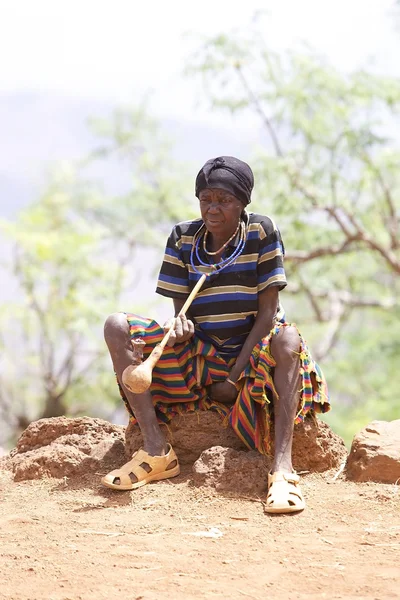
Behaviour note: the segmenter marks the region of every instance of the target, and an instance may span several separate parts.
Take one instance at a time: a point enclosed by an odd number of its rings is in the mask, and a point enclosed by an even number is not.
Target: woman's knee
[[[282,360],[297,359],[300,351],[300,337],[297,329],[293,326],[288,326],[284,327],[281,327],[278,333],[272,337],[271,344],[271,349],[273,356],[277,362]]]
[[[117,312],[109,315],[105,322],[104,327],[104,335],[106,342],[112,341],[118,338],[122,335],[129,333],[129,329],[125,313]]]

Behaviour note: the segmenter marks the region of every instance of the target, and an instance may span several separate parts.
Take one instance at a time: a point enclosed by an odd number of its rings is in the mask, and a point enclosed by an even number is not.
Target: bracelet
[[[237,384],[228,377],[227,377],[225,381],[226,381],[233,385],[237,390]]]

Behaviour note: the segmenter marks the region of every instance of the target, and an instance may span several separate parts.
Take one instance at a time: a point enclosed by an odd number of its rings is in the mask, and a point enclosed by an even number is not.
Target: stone
[[[354,437],[346,466],[346,477],[352,481],[361,482],[369,481],[382,483],[395,484],[400,478],[400,419],[389,422],[383,421],[373,421]]]
[[[166,438],[174,448],[181,464],[193,464],[205,450],[217,446],[250,453],[230,427],[224,427],[218,414],[212,411],[207,411],[177,416],[165,430]],[[321,472],[331,469],[336,469],[346,460],[347,450],[342,439],[332,431],[327,423],[312,417],[307,417],[303,423],[295,426],[293,445],[293,465],[296,470],[305,470],[315,472]],[[138,426],[129,424],[126,430],[126,451],[129,456],[142,445],[142,437]]]
[[[63,478],[97,472],[106,472],[124,463],[126,459],[124,437],[124,428],[100,419],[86,417],[78,418],[55,417],[32,422],[19,438],[17,445],[7,462],[7,466],[13,471],[15,481],[34,479],[45,477]]]
[[[322,472],[333,469],[338,469],[346,460],[348,452],[343,439],[333,431],[327,423],[315,417],[309,416],[303,422],[295,426],[293,440],[292,459],[294,468],[299,471]]]
[[[228,447],[239,450],[243,450],[247,447],[241,442],[232,429],[223,427],[221,420],[217,413],[210,411],[204,411],[196,413],[189,413],[177,416],[168,426],[162,427],[168,441],[173,447],[178,456],[179,460],[181,464],[193,464],[199,457],[203,451],[213,446],[219,445]],[[130,423],[127,427],[125,434],[126,440],[126,451],[128,455],[131,455],[142,446],[142,436],[139,427]]]
[[[201,486],[212,487],[221,492],[239,492],[242,494],[262,494],[266,492],[267,476],[269,468],[269,460],[256,451],[242,451],[220,446],[214,446],[202,452],[200,456],[193,465],[193,481],[195,485]]]

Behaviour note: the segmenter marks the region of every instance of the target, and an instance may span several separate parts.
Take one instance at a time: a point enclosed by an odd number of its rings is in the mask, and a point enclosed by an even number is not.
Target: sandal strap
[[[280,471],[276,471],[276,472],[268,474],[268,488],[274,483],[285,481],[291,483],[296,486],[300,482],[300,477],[295,472],[289,473]]]

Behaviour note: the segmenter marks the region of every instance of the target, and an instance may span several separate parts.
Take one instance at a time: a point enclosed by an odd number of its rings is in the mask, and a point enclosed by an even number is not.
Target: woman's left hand
[[[224,403],[228,403],[233,402],[237,399],[238,391],[230,382],[224,381],[224,382],[212,384],[210,388],[210,395],[211,399]]]

